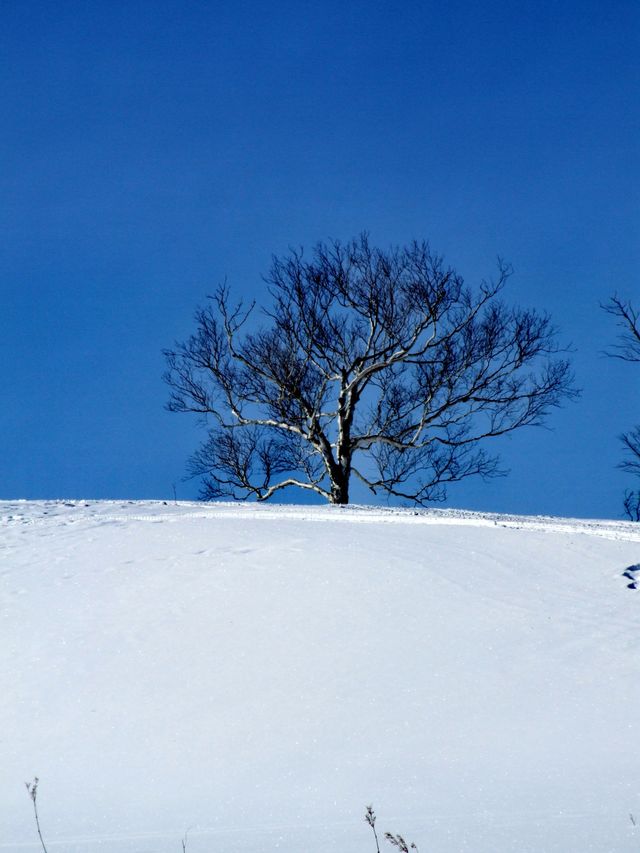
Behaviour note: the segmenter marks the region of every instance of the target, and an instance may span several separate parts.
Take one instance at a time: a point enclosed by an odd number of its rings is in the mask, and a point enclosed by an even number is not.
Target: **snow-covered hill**
[[[38,803],[48,853],[179,853],[188,828],[187,853],[357,853],[376,853],[373,837],[363,818],[365,805],[374,803],[380,830],[400,831],[424,853],[637,853],[640,833],[628,814],[640,821],[640,595],[627,568],[640,562],[640,525],[431,511],[112,502],[0,502],[0,689],[0,851],[38,850],[26,780],[40,776]]]

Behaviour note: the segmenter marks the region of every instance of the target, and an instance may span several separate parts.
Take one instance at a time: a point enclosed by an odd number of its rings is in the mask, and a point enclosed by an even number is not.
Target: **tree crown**
[[[207,439],[191,460],[190,473],[203,476],[202,497],[267,498],[289,485],[312,490],[335,503],[347,503],[351,476],[359,478],[369,489],[419,503],[444,499],[447,484],[472,475],[490,476],[500,473],[497,458],[486,454],[485,441],[524,426],[541,424],[550,410],[575,393],[569,363],[559,355],[555,330],[547,314],[507,306],[500,297],[512,270],[500,260],[496,279],[482,282],[475,292],[422,241],[385,251],[371,246],[366,233],[348,243],[319,243],[308,260],[302,250],[274,259],[267,280],[272,303],[263,310],[263,322],[256,325],[255,305],[232,304],[226,284],[196,314],[196,333],[167,353],[170,411],[195,412],[213,421]]]

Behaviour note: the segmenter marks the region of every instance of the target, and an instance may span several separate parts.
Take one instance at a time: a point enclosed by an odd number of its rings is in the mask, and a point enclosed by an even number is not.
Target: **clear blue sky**
[[[166,413],[161,349],[191,333],[193,310],[224,276],[239,293],[259,297],[271,254],[329,237],[350,238],[366,228],[381,246],[423,237],[472,283],[493,272],[497,254],[514,264],[509,297],[522,304],[549,310],[575,351],[575,370],[583,399],[551,417],[553,431],[527,430],[499,445],[511,477],[486,484],[470,481],[451,490],[449,505],[493,510],[616,517],[627,477],[614,468],[621,455],[616,435],[640,420],[640,370],[600,356],[615,334],[612,322],[597,306],[614,291],[639,301],[640,7],[634,2],[360,2],[28,2],[4,3],[0,39],[0,313],[1,323],[0,498],[159,498],[196,496],[196,483],[181,483],[186,458],[203,436],[191,419]]]

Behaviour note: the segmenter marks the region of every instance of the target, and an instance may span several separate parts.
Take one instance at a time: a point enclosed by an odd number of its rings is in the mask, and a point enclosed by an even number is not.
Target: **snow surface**
[[[640,828],[632,826],[630,812],[640,824],[640,767],[637,725],[640,709],[640,591],[629,586],[640,574],[640,524],[518,517],[443,511],[70,501],[0,503],[0,851],[36,851],[39,845],[24,781],[40,776],[38,806],[48,853],[178,853],[188,828],[187,853],[328,853],[376,853],[373,838],[362,817],[368,802],[377,810],[379,831],[400,832],[424,853],[631,853],[640,850]]]

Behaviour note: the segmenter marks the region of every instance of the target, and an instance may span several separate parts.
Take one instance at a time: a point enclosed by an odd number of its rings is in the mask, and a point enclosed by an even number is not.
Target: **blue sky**
[[[118,2],[4,3],[0,51],[0,273],[1,321],[0,498],[167,498],[176,482],[179,498],[195,497],[197,485],[181,482],[186,459],[203,437],[193,420],[166,412],[161,349],[191,333],[193,310],[225,275],[234,291],[259,299],[270,256],[329,237],[347,239],[366,229],[380,246],[423,237],[472,283],[493,273],[497,254],[516,268],[507,296],[516,303],[551,311],[565,341],[573,342],[575,370],[583,398],[551,417],[551,430],[528,430],[499,443],[510,477],[487,483],[468,481],[451,490],[449,505],[493,510],[616,517],[628,478],[614,467],[621,457],[616,435],[639,420],[640,370],[601,356],[616,330],[597,305],[615,291],[639,302],[639,9],[634,2],[321,2]]]

